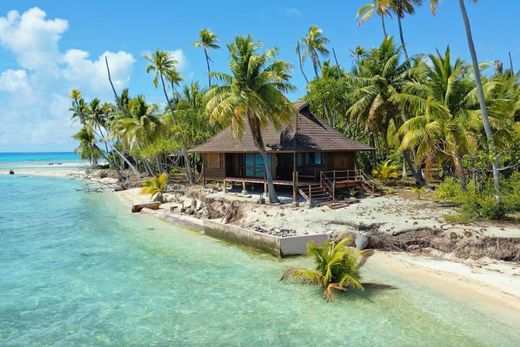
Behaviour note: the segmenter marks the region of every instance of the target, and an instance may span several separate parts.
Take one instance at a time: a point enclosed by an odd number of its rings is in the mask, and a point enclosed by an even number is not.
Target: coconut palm
[[[174,83],[178,83],[179,79],[176,71],[177,71],[175,66],[178,62],[171,56],[169,52],[157,50],[149,57],[147,56],[144,58],[151,63],[146,68],[147,73],[154,71],[153,85],[157,88],[160,79],[164,94],[171,114],[174,115],[174,106],[167,93],[165,83],[165,79],[168,79],[172,85],[172,89]],[[185,162],[185,166],[187,179],[190,184],[193,183],[193,177],[190,162],[185,148],[180,150]]]
[[[352,80],[352,91],[349,96],[353,102],[347,112],[351,120],[355,123],[364,124],[366,134],[370,134],[374,146],[376,146],[377,137],[386,137],[387,130],[392,121],[399,124],[407,120],[400,103],[391,97],[395,94],[399,93],[413,76],[415,69],[411,69],[408,61],[403,63],[400,62],[400,51],[393,43],[392,37],[387,37],[378,48],[374,48],[363,57],[354,73]],[[409,151],[405,150],[402,155],[407,165],[414,176],[419,186],[425,185],[424,180],[420,172],[414,168]]]
[[[160,80],[165,98],[172,114],[173,114],[174,110],[167,92],[166,88],[165,79],[168,77],[173,77],[176,70],[175,66],[178,62],[172,57],[170,53],[166,51],[156,50],[149,56],[145,55],[145,59],[151,63],[146,66],[146,73],[154,72],[153,83],[154,87],[157,88]]]
[[[157,109],[156,105],[151,105],[147,104],[143,96],[138,96],[135,98],[129,100],[128,107],[128,116],[122,117],[116,120],[113,127],[122,138],[124,147],[131,151],[135,150],[151,141],[159,123],[156,113]]]
[[[448,46],[444,54],[429,55],[427,64],[422,64],[422,74],[426,78],[422,81],[409,82],[402,92],[393,96],[394,100],[401,103],[415,115],[402,125],[399,131],[402,136],[401,149],[408,149],[417,148],[416,155],[416,160],[420,162],[424,161],[428,165],[441,163],[445,158],[449,158],[459,179],[462,189],[466,191],[466,177],[462,162],[462,156],[474,152],[476,147],[475,132],[480,123],[477,116],[473,111],[478,107],[471,99],[470,94],[473,89],[467,75],[467,64],[460,59],[456,59],[454,63],[451,62],[451,53]]]
[[[214,78],[218,81],[218,85],[212,87],[206,94],[207,102],[206,108],[211,120],[224,126],[230,125],[236,137],[243,136],[245,123],[249,126],[254,142],[262,157],[269,189],[269,202],[279,202],[273,183],[271,171],[271,164],[268,158],[262,135],[262,130],[268,123],[272,123],[275,127],[279,127],[281,123],[289,121],[295,114],[296,109],[283,93],[294,90],[294,86],[289,83],[290,76],[288,72],[290,68],[290,64],[281,60],[276,60],[277,50],[272,47],[260,53],[261,44],[254,41],[251,35],[245,36],[239,35],[228,47],[231,56],[230,65],[231,75],[224,73],[211,73]]]
[[[459,5],[465,28],[468,47],[470,52],[477,91],[485,134],[487,138],[488,149],[493,158],[492,163],[492,170],[494,183],[495,199],[499,202],[500,185],[499,168],[498,161],[493,134],[486,105],[486,104],[478,60],[474,44],[470,21],[467,12],[464,0],[459,0]],[[433,13],[436,13],[439,0],[430,0],[430,6]],[[472,0],[476,4],[479,0]]]
[[[208,84],[211,88],[211,80],[210,71],[211,73],[210,65],[210,61],[212,61],[209,55],[209,51],[213,49],[217,49],[221,47],[215,43],[219,40],[217,37],[210,29],[202,29],[199,33],[200,40],[192,43],[196,47],[201,47],[204,51],[207,66],[208,74]]]
[[[330,241],[324,242],[322,246],[318,246],[312,241],[307,244],[307,255],[313,257],[315,261],[315,269],[299,268],[292,268],[288,270],[282,275],[281,280],[293,279],[308,284],[316,284],[320,285],[325,289],[324,294],[324,298],[329,302],[332,298],[332,289],[344,291],[350,288],[363,290],[363,286],[360,279],[359,270],[365,262],[368,254],[364,251],[360,251],[347,246],[351,239],[346,238],[337,243]]]
[[[85,125],[88,111],[88,106],[82,96],[81,92],[77,89],[73,89],[70,94],[70,97],[72,101],[72,107],[68,110],[72,112],[71,120],[79,120],[81,125]]]
[[[85,160],[89,160],[91,167],[96,167],[98,160],[102,155],[101,149],[97,146],[96,142],[96,138],[92,128],[85,124],[77,133],[73,135],[73,138],[79,142],[79,146],[75,149],[75,153],[77,153],[80,155],[80,159]]]
[[[402,19],[407,15],[413,15],[415,12],[415,8],[422,5],[423,0],[388,0],[388,4],[390,8],[396,15],[398,21],[399,33],[401,42],[406,59],[409,59],[403,32],[402,23]]]
[[[312,63],[315,74],[315,78],[319,78],[319,71],[321,68],[321,64],[319,56],[326,57],[330,54],[326,46],[329,41],[323,34],[322,30],[316,26],[312,25],[309,29],[306,36],[301,39],[297,48],[298,50],[303,48],[303,52],[301,54],[301,59],[302,63],[304,62],[307,56],[308,56]]]
[[[385,39],[388,36],[385,23],[385,17],[390,17],[389,4],[390,0],[371,0],[371,2],[361,7],[358,11],[356,17],[358,20],[358,25],[360,26],[373,16],[375,14],[381,18],[381,22],[384,35]]]
[[[161,175],[147,179],[143,180],[143,186],[140,191],[140,194],[150,194],[152,199],[155,201],[163,202],[163,194],[166,189],[168,181],[168,176],[166,173],[162,173]]]

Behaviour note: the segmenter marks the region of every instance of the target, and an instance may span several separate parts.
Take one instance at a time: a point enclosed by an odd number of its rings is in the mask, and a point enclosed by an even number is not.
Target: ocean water
[[[365,281],[382,284],[382,288],[336,295],[332,303],[322,301],[320,288],[279,281],[280,275],[290,266],[311,265],[310,260],[303,258],[278,259],[235,246],[141,215],[130,214],[111,193],[88,193],[76,190],[83,187],[81,182],[60,178],[0,175],[0,339],[0,346],[198,346],[205,345],[238,346],[519,346],[520,332],[468,308],[433,290],[373,267],[366,267],[363,273]]]

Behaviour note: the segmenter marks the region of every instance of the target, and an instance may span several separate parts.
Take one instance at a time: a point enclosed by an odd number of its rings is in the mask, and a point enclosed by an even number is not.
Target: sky
[[[383,37],[380,21],[376,18],[359,27],[355,18],[357,10],[370,0],[326,0],[319,2],[307,0],[249,0],[195,1],[157,0],[152,1],[116,0],[65,1],[59,0],[2,0],[0,4],[0,152],[55,151],[72,151],[76,146],[71,136],[79,126],[71,123],[68,94],[72,88],[79,88],[87,99],[97,97],[109,101],[113,100],[104,65],[104,56],[109,57],[113,78],[117,89],[128,87],[131,95],[144,95],[149,102],[163,103],[162,94],[153,88],[151,76],[146,74],[144,55],[156,49],[170,51],[179,63],[178,67],[187,83],[199,80],[204,87],[207,81],[205,60],[201,49],[191,46],[201,28],[209,28],[218,35],[222,48],[211,53],[213,71],[228,71],[229,55],[225,46],[238,34],[251,34],[266,47],[279,47],[279,57],[294,64],[292,82],[298,89],[288,97],[295,101],[305,93],[305,84],[298,67],[295,45],[311,25],[318,25],[330,40],[329,48],[334,48],[340,64],[349,69],[352,63],[350,50],[358,46],[369,48],[379,45]],[[520,28],[517,24],[520,0],[481,0],[478,5],[466,0],[479,59],[483,62],[499,59],[508,65],[508,51],[512,54],[514,64],[520,68]],[[469,57],[464,29],[457,0],[442,0],[437,16],[432,16],[427,5],[402,21],[409,54],[433,53],[450,45],[453,56]],[[389,34],[398,35],[397,21],[387,23]],[[312,77],[312,66],[306,62],[307,75]]]

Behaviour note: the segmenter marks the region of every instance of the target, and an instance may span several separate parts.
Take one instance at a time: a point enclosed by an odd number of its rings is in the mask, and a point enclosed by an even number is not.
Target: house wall
[[[244,177],[243,158],[244,154],[238,153],[203,153],[205,176],[207,178],[215,178],[222,179],[226,177]],[[355,170],[355,152],[326,152],[324,156],[324,164],[320,166],[304,168],[306,170],[298,169],[302,175],[305,171],[316,172],[316,177],[319,177],[319,171],[344,170]],[[282,161],[278,161],[278,156],[288,154],[269,154],[271,157],[273,178],[278,179],[292,180],[292,154],[289,154],[291,160],[285,160],[285,167],[282,167]]]
[[[222,153],[203,153],[204,169],[204,176],[207,178],[222,178],[222,179],[226,177],[226,156]]]
[[[331,152],[326,154],[326,170],[355,170],[355,152]]]

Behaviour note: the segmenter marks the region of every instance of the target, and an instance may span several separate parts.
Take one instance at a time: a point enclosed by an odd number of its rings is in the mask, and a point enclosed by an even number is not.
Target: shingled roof
[[[314,116],[310,111],[308,103],[304,102],[296,102],[294,105],[298,112],[291,122],[282,126],[278,130],[271,124],[262,129],[262,136],[268,152],[310,152],[345,151],[352,152],[374,150],[369,146],[349,139],[342,134]],[[216,135],[211,138],[205,143],[193,148],[188,152],[197,153],[226,152],[229,153],[250,153],[259,152],[254,143],[249,127],[246,126],[242,138],[236,138],[229,126]],[[297,123],[297,132],[294,131]]]

